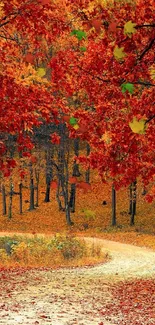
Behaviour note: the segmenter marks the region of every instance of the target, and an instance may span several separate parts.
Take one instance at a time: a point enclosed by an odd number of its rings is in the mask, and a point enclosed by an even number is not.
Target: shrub
[[[96,216],[95,212],[88,209],[83,209],[80,211],[84,213],[84,218],[89,221],[94,220],[95,220]]]
[[[101,248],[94,244],[88,247],[84,240],[78,239],[72,236],[62,235],[58,234],[52,239],[41,237],[30,238],[22,237],[10,238],[4,237],[2,241],[0,237],[0,265],[17,265],[37,267],[43,266],[46,267],[54,267],[72,265],[78,265],[91,264],[94,262],[98,262],[99,259],[103,261],[103,257],[101,253]]]
[[[67,259],[81,258],[82,256],[86,254],[86,249],[84,241],[83,242],[71,236],[65,236],[57,234],[51,242],[51,245],[55,247],[62,252],[64,258]]]

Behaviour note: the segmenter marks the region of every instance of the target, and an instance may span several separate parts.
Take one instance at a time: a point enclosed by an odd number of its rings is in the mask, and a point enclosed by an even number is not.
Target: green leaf
[[[73,117],[71,117],[69,121],[70,124],[73,125],[77,124],[77,119]]]
[[[86,47],[80,47],[80,51],[85,52],[87,50]]]
[[[128,90],[129,93],[132,94],[133,94],[134,90],[134,85],[131,83],[124,83],[121,85],[122,91],[122,93],[124,93]]]
[[[70,35],[74,35],[79,39],[77,40],[82,40],[83,38],[86,39],[86,35],[87,36],[85,32],[80,30],[73,30]]]

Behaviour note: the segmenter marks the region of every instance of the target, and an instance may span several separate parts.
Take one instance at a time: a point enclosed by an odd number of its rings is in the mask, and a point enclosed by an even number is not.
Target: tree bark
[[[70,195],[69,205],[71,209],[71,212],[74,213],[75,211],[76,192],[76,184],[71,184],[71,188]],[[72,176],[75,177],[79,177],[81,174],[79,170],[79,166],[76,162],[75,160],[73,163],[73,169]],[[77,139],[74,139],[74,153],[78,158],[79,154],[79,138],[75,138]]]
[[[34,209],[35,209],[34,202],[34,184],[33,173],[33,169],[32,164],[31,162],[29,166],[30,170],[30,204],[29,209],[30,211]]]
[[[136,207],[136,202],[137,192],[136,194],[137,190],[137,181],[135,180],[132,184],[132,208],[130,222],[130,226],[133,226],[135,223]]]
[[[6,215],[7,213],[6,197],[5,187],[4,183],[2,186],[2,197],[3,211],[3,215]]]
[[[22,181],[19,185],[19,209],[21,215],[23,211],[22,208]]]
[[[89,183],[90,181],[90,169],[89,167],[87,171],[86,169],[85,178],[86,182]],[[87,157],[90,153],[90,146],[87,142],[86,149],[86,151]]]
[[[12,217],[12,205],[13,191],[13,184],[11,179],[10,181],[10,186],[9,199],[9,203],[8,214],[8,218],[11,219]]]
[[[50,202],[50,187],[51,181],[53,177],[53,171],[51,163],[51,159],[53,158],[54,153],[54,149],[50,150],[50,148],[48,148],[46,152],[46,187],[45,200],[43,201],[48,202]]]

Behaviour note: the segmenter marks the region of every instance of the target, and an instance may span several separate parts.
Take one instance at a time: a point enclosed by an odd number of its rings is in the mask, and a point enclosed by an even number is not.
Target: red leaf
[[[102,20],[100,19],[95,19],[91,20],[91,23],[92,25],[95,29],[97,33],[100,32],[102,24]]]
[[[91,190],[91,185],[85,182],[82,181],[77,183],[77,187],[86,191],[89,190]]]
[[[51,133],[51,142],[54,144],[59,144],[60,142],[60,137],[55,131],[52,135]]]
[[[30,53],[28,53],[25,57],[26,62],[29,63],[33,64],[34,62],[34,56]]]
[[[32,163],[36,163],[37,161],[37,157],[35,156],[31,156],[30,160]]]
[[[39,0],[39,2],[43,5],[50,4],[52,2],[49,0]]]
[[[117,28],[117,23],[113,22],[109,24],[108,30],[111,32],[116,32]]]
[[[75,177],[71,177],[70,176],[69,181],[71,184],[75,184],[77,182],[77,178]]]
[[[58,185],[56,181],[52,181],[50,185],[52,187],[50,188],[56,189]]]
[[[8,169],[4,169],[4,173],[3,171],[4,175],[4,177],[9,177],[10,175],[10,170]]]
[[[63,119],[64,121],[69,123],[70,117],[71,116],[64,116]]]

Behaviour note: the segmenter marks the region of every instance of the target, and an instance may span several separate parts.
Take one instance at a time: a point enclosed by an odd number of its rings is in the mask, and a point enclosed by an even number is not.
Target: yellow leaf
[[[78,126],[80,125],[76,124],[72,127],[76,130],[80,127]]]
[[[134,23],[131,22],[133,21],[128,21],[124,26],[124,34],[127,34],[130,38],[132,35],[132,34],[136,33],[136,29],[134,27],[137,25]]]
[[[38,68],[37,71],[38,76],[41,77],[45,76],[46,72],[46,69],[42,68]]]
[[[110,132],[107,131],[102,135],[101,140],[103,140],[106,144],[110,144],[111,141]]]
[[[113,53],[116,60],[120,60],[124,58],[126,55],[124,52],[124,47],[119,48],[118,46],[115,46]]]
[[[129,125],[131,129],[134,133],[141,134],[145,134],[146,126],[145,124],[146,120],[144,119],[142,119],[138,121],[136,117],[134,117],[132,122],[129,122]]]

